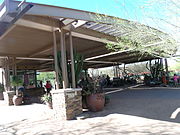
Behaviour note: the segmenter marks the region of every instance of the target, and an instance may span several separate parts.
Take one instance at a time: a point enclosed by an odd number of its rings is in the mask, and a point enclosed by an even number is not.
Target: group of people
[[[110,86],[111,84],[110,78],[107,74],[106,78],[103,74],[103,76],[99,76],[96,78],[99,83],[99,85],[101,88]],[[78,86],[81,87],[82,87],[84,82],[86,81],[91,82],[93,82],[93,78],[88,74],[86,78],[85,79],[83,78],[79,81]],[[176,74],[174,74],[173,79],[175,88],[176,87],[177,87],[180,82],[180,77]],[[52,89],[52,85],[51,85],[50,81],[46,81],[46,84],[44,85],[46,89],[46,93],[50,93],[51,89]]]
[[[173,84],[176,88],[180,83],[180,76],[179,76],[176,74],[174,74],[173,78],[171,79],[173,82]],[[168,81],[165,74],[163,74],[162,79],[163,84],[167,85]]]
[[[79,87],[83,87],[84,82],[86,82],[86,81],[90,83],[96,80],[96,82],[98,82],[100,87],[102,88],[110,85],[111,83],[110,82],[110,78],[107,74],[106,78],[103,74],[103,76],[99,76],[96,78],[94,78],[90,77],[89,73],[85,79],[84,77],[79,81],[78,85]]]
[[[108,75],[106,77],[104,76],[101,77],[100,75],[98,78],[100,87],[103,88],[101,87],[106,87],[110,85],[111,85],[110,78]]]

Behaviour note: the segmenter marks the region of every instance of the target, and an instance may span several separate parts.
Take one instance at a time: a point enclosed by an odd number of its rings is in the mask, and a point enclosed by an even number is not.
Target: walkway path
[[[56,120],[52,118],[52,114],[51,110],[47,109],[45,105],[35,104],[26,106],[12,107],[7,107],[0,104],[0,135],[84,135],[115,135],[113,134],[121,135],[125,134],[126,135],[176,135],[180,134],[180,116],[177,112],[173,114],[177,115],[172,119],[170,118],[174,111],[180,107],[180,89],[160,88],[142,88],[144,89],[139,88],[137,89],[132,89],[128,90],[110,94],[111,101],[102,112],[95,113],[91,113],[92,118],[90,118],[83,120],[61,121]],[[5,120],[9,115],[13,119]]]

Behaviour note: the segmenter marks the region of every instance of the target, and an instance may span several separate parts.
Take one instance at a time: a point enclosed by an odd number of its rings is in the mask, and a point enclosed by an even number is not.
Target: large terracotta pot
[[[96,112],[97,111],[102,111],[104,107],[105,103],[105,97],[104,93],[95,93],[97,94],[92,94],[86,97],[88,108],[92,111]]]
[[[0,100],[4,100],[4,97],[3,92],[0,92]]]
[[[23,98],[21,97],[17,97],[19,96],[14,95],[13,100],[13,104],[16,106],[21,105],[23,100]]]

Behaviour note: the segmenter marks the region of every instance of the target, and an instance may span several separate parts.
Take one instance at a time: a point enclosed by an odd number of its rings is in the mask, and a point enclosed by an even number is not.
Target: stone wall
[[[51,93],[52,95],[52,99],[54,114],[57,119],[65,120],[69,120],[74,119],[76,115],[78,115],[82,113],[82,102],[81,89],[61,89],[57,90],[53,90]]]
[[[5,91],[7,92],[3,92],[4,96],[4,101],[5,99],[6,104],[10,106],[11,105],[15,105],[13,103],[13,99],[12,101],[14,94],[15,96],[15,91]]]

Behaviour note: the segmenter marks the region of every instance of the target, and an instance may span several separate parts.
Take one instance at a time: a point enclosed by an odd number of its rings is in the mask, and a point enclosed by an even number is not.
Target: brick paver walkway
[[[111,100],[110,104],[106,107],[104,111],[96,113],[91,113],[92,118],[82,120],[62,121],[53,119],[52,114],[52,110],[49,110],[46,106],[39,104],[28,105],[26,106],[10,107],[4,106],[0,101],[0,135],[115,135],[113,134],[122,135],[180,135],[180,114],[176,113],[175,119],[170,118],[174,111],[180,107],[180,89],[171,89],[167,88],[163,89],[156,88],[142,89],[138,89],[133,89],[110,94]]]

